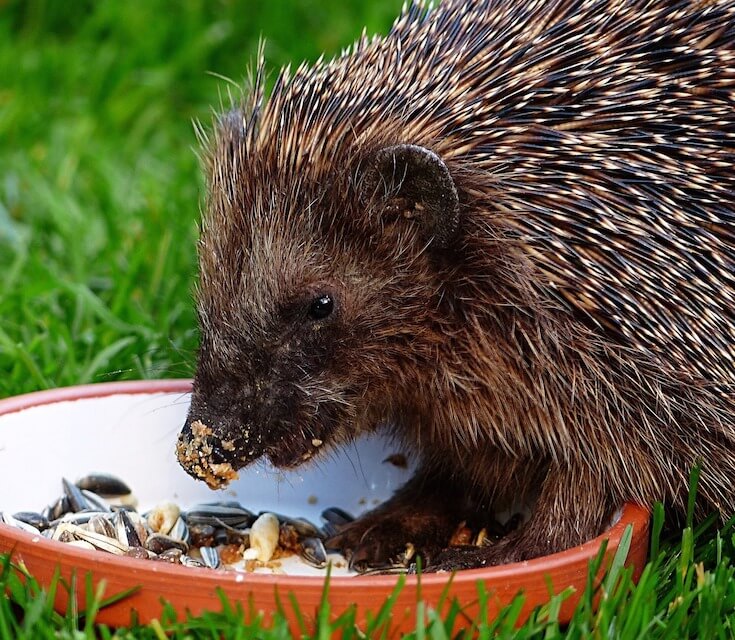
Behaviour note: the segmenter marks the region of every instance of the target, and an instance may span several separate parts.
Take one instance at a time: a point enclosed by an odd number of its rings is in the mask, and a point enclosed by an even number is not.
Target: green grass
[[[616,556],[599,590],[600,603],[596,610],[592,605],[593,588],[588,587],[569,625],[560,626],[557,616],[564,595],[553,598],[549,604],[537,610],[522,627],[516,625],[520,598],[496,619],[478,618],[471,627],[458,632],[460,638],[542,638],[546,640],[600,638],[642,639],[735,638],[735,569],[729,561],[733,554],[735,519],[716,532],[711,521],[684,529],[679,539],[660,540],[663,510],[659,505],[655,513],[651,557],[637,585],[632,582],[630,569],[623,566],[625,547]],[[93,602],[90,612],[79,612],[71,605],[64,616],[53,611],[52,605],[54,592],[67,587],[57,579],[45,590],[6,557],[0,556],[0,590],[6,590],[11,597],[0,600],[0,640],[29,639],[145,638],[153,640],[215,638],[229,639],[258,637],[264,640],[290,637],[285,616],[278,613],[269,625],[263,625],[259,615],[223,598],[221,610],[195,618],[177,619],[176,613],[168,607],[163,608],[160,618],[150,625],[111,630],[94,622],[94,614],[103,603],[100,592],[95,597],[90,584],[86,585],[88,602]],[[358,630],[354,623],[354,611],[349,611],[336,620],[330,620],[328,603],[325,598],[312,638],[381,638],[390,605],[365,628]],[[453,621],[459,610],[453,606],[443,618],[418,602],[417,619],[425,619],[409,637],[417,639],[442,640],[452,637]],[[478,587],[479,603],[485,602],[489,595]],[[594,575],[599,564],[594,562],[589,575]],[[299,608],[296,600],[283,606]]]
[[[190,374],[196,341],[191,293],[195,272],[195,243],[202,186],[192,119],[210,123],[212,108],[226,102],[231,86],[220,75],[241,83],[256,53],[259,37],[268,35],[267,58],[277,66],[290,60],[315,59],[323,49],[334,52],[351,41],[364,21],[372,30],[385,29],[400,2],[346,4],[338,0],[293,3],[270,2],[98,2],[0,2],[0,273],[0,396],[54,386],[121,378],[180,376]]]
[[[374,2],[335,0],[260,2],[132,0],[0,1],[0,273],[0,397],[48,387],[116,379],[190,375],[197,341],[190,293],[195,276],[195,245],[202,188],[192,120],[210,121],[212,108],[227,103],[231,86],[223,77],[241,81],[254,57],[260,35],[267,36],[266,56],[272,66],[334,53],[354,39],[366,24],[369,32],[386,30],[401,0]],[[497,621],[478,620],[474,632],[480,637],[555,638],[735,638],[735,593],[732,522],[717,531],[711,523],[663,538],[654,534],[651,559],[637,587],[617,564],[607,581],[599,611],[593,612],[589,589],[569,626],[561,630],[555,618],[559,600],[540,611],[523,627],[513,632],[514,608]],[[281,638],[289,635],[282,617],[267,627],[232,605],[197,619],[179,620],[168,610],[155,625],[112,630],[95,625],[93,612],[55,614],[50,605],[57,583],[41,590],[30,576],[24,581],[5,557],[0,574],[0,588],[11,596],[0,600],[0,638]],[[323,609],[316,637],[326,638],[333,632],[359,638],[349,614],[332,624]],[[451,619],[426,610],[429,625],[417,627],[415,638],[445,638]],[[377,633],[379,617],[366,635]]]

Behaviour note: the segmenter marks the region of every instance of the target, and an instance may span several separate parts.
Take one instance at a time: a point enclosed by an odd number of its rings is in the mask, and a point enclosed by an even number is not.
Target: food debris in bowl
[[[165,501],[142,513],[137,510],[137,500],[125,481],[110,474],[92,473],[73,483],[62,477],[62,495],[42,510],[0,514],[0,522],[40,536],[88,550],[191,567],[262,573],[286,573],[283,568],[284,559],[293,557],[313,568],[326,571],[327,567],[345,569],[350,573],[412,573],[416,571],[418,553],[411,542],[407,540],[405,550],[387,564],[351,563],[335,549],[329,549],[329,539],[354,520],[353,515],[338,507],[329,507],[321,512],[322,525],[318,526],[307,519],[264,511],[256,514],[235,500],[200,503],[183,509],[174,501]],[[521,521],[516,517],[503,524],[474,531],[461,521],[447,546],[486,545],[504,535]]]
[[[343,510],[335,508],[325,509],[322,514],[323,526],[319,527],[306,519],[267,512],[256,514],[235,500],[201,503],[182,509],[174,502],[161,502],[151,509],[141,513],[136,510],[136,500],[125,482],[109,474],[95,473],[84,477],[74,483],[62,478],[63,494],[40,512],[30,511],[0,514],[1,523],[77,547],[123,556],[204,568],[252,572],[283,573],[282,560],[293,555],[311,567],[325,570],[330,565],[346,569],[347,563],[340,554],[327,551],[324,542],[339,527],[352,520],[352,516]]]

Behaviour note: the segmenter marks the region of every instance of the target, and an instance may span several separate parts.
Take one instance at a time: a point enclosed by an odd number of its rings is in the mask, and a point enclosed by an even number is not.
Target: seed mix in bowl
[[[74,483],[62,478],[63,491],[60,497],[40,512],[0,513],[1,523],[77,547],[124,556],[203,568],[252,572],[283,573],[282,562],[294,555],[310,567],[324,571],[330,565],[356,574],[416,572],[417,554],[412,543],[407,540],[405,550],[387,564],[374,565],[363,561],[353,563],[326,546],[328,540],[355,518],[339,507],[326,508],[321,515],[323,523],[321,528],[304,518],[266,512],[256,514],[237,501],[222,501],[197,504],[183,510],[175,502],[162,502],[144,513],[137,512],[137,501],[125,481],[108,474],[97,473],[87,475]],[[447,546],[489,545],[519,525],[521,514],[516,514],[504,524],[495,521],[490,527],[472,528],[464,522],[459,523]]]
[[[197,567],[217,569],[282,573],[281,560],[295,554],[308,566],[325,570],[330,563],[343,569],[348,565],[342,556],[328,552],[323,543],[354,517],[339,508],[326,508],[322,514],[323,525],[319,527],[305,519],[266,512],[255,514],[236,501],[223,501],[197,504],[183,510],[175,502],[163,502],[143,513],[137,511],[137,501],[126,483],[112,475],[96,473],[85,476],[75,483],[62,479],[63,494],[41,512],[0,513],[0,522],[39,535],[78,547],[125,556]]]

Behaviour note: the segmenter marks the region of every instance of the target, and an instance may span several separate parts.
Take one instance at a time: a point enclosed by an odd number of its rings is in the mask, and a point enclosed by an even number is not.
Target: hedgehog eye
[[[313,320],[320,320],[326,318],[332,313],[334,306],[333,298],[327,294],[323,294],[313,299],[309,306],[308,313],[309,318]]]

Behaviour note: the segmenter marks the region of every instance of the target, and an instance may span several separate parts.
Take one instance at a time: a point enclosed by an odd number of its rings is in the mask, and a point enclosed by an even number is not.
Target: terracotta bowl
[[[75,479],[92,471],[107,471],[127,480],[144,508],[162,500],[176,500],[182,505],[219,499],[237,499],[254,511],[265,509],[319,521],[319,514],[326,506],[339,506],[356,514],[387,498],[411,473],[382,462],[394,449],[381,439],[363,441],[314,467],[283,475],[263,464],[248,470],[227,489],[215,492],[185,475],[173,457],[174,444],[188,405],[189,380],[170,380],[99,384],[43,391],[0,401],[0,510],[10,513],[23,510],[39,510],[61,494],[61,477]],[[85,574],[89,573],[94,583],[105,580],[107,596],[135,587],[135,594],[99,612],[98,621],[114,626],[129,625],[133,612],[142,623],[160,617],[162,597],[181,615],[221,609],[217,588],[249,610],[250,603],[268,619],[281,601],[296,630],[288,593],[293,593],[309,625],[323,595],[323,576],[293,575],[264,575],[215,571],[119,557],[73,547],[0,524],[0,552],[11,552],[15,562],[22,562],[41,584],[49,584],[57,567],[67,581],[76,572],[79,608],[85,607]],[[626,560],[638,576],[645,561],[648,543],[649,512],[629,503],[622,508],[620,518],[602,536],[564,552],[521,563],[458,572],[449,585],[447,603],[455,597],[464,609],[458,625],[477,616],[478,580],[490,594],[489,617],[511,601],[520,590],[526,594],[520,622],[537,606],[549,601],[549,586],[555,594],[571,586],[575,592],[563,602],[560,618],[568,621],[585,586],[589,561],[596,556],[603,540],[608,540],[606,558],[611,559],[628,524],[633,525],[633,540]],[[334,573],[328,591],[334,618],[354,604],[359,624],[364,624],[369,613],[375,614],[396,585],[397,576],[341,576]],[[418,577],[409,575],[394,607],[391,628],[395,633],[415,628]],[[427,574],[420,578],[420,598],[431,606],[438,606],[451,576],[444,574]],[[65,611],[69,595],[60,588],[56,604],[59,611]]]

